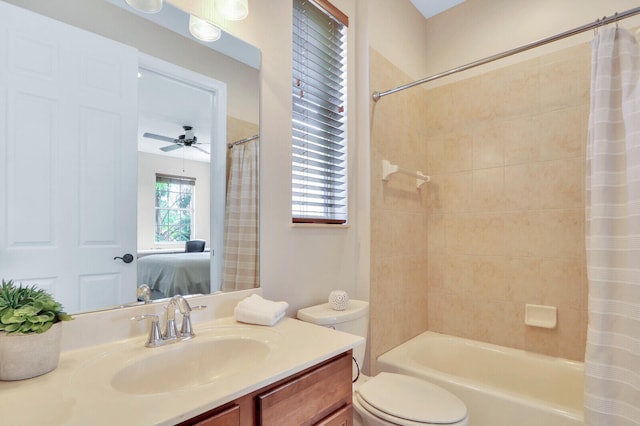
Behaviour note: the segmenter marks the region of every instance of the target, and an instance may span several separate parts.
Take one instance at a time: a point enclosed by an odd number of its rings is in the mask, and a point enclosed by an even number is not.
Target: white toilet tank
[[[355,300],[349,300],[347,309],[340,311],[332,309],[327,302],[322,304],[301,309],[297,312],[297,316],[300,320],[327,327],[362,337],[366,340],[368,331],[369,309],[369,303],[365,301]],[[365,353],[365,345],[354,348],[353,352],[354,356],[360,367],[362,367]]]

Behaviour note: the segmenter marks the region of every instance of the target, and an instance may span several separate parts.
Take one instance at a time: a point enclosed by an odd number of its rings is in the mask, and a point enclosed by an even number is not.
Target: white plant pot
[[[55,369],[58,364],[61,346],[62,327],[59,321],[47,331],[40,334],[35,333],[29,334],[9,334],[0,331],[0,380],[6,381],[27,379],[47,373]]]

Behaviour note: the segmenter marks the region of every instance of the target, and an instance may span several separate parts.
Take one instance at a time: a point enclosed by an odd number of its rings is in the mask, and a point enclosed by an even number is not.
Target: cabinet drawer
[[[264,426],[290,426],[313,425],[340,409],[351,405],[352,385],[351,381],[352,369],[352,359],[349,352],[333,359],[318,368],[257,396],[257,407],[260,424]]]

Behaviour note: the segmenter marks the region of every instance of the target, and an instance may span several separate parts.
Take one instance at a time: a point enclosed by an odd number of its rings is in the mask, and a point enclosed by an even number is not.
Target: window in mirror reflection
[[[190,240],[193,234],[194,222],[194,191],[196,182],[195,178],[186,178],[161,175],[156,174],[155,197],[155,241],[158,243],[170,243]]]

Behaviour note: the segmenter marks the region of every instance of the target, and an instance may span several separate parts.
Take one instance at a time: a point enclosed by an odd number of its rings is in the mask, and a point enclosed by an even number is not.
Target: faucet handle
[[[191,307],[183,313],[182,323],[181,325],[180,336],[183,340],[195,337],[195,333],[193,332],[190,315],[192,310],[201,310],[206,308],[206,305],[199,305],[197,306]]]
[[[158,346],[162,344],[162,336],[160,331],[159,320],[159,316],[154,314],[145,314],[132,317],[131,320],[135,320],[139,321],[147,319],[151,319],[151,326],[147,340],[145,344],[146,347],[154,347]]]

